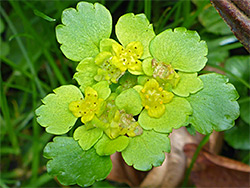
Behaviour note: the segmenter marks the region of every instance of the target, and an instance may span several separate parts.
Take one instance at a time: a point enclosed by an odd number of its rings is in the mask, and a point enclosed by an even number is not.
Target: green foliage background
[[[47,174],[45,166],[47,160],[42,156],[44,146],[52,139],[52,135],[45,132],[43,128],[39,126],[34,115],[34,111],[41,103],[40,99],[60,85],[71,84],[77,84],[72,78],[77,64],[65,58],[59,48],[55,35],[55,26],[61,23],[60,17],[63,10],[69,7],[75,7],[78,1],[69,1],[59,0],[41,1],[1,1],[0,11],[1,15],[0,24],[0,31],[1,35],[0,46],[1,74],[0,78],[1,90],[0,101],[1,107],[0,122],[0,154],[1,158],[0,169],[0,187],[56,187],[60,186],[58,182]],[[249,135],[250,113],[249,80],[250,60],[246,51],[237,40],[211,5],[208,0],[168,0],[162,1],[158,0],[130,1],[96,1],[104,4],[111,12],[113,19],[113,24],[117,22],[118,18],[122,15],[129,12],[138,13],[145,13],[154,27],[157,34],[168,28],[174,28],[180,26],[197,31],[201,36],[201,40],[206,40],[209,47],[208,66],[225,72],[237,89],[240,96],[239,103],[241,107],[241,115],[233,129],[225,132],[225,142],[221,154],[249,164]],[[93,187],[112,186],[104,182],[99,182]],[[72,137],[73,129],[68,134]],[[115,38],[114,30],[111,38]],[[207,69],[204,73],[212,69]]]

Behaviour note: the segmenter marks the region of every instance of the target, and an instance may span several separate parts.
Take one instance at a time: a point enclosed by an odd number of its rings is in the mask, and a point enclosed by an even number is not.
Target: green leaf
[[[3,33],[4,29],[5,31],[5,26],[2,19],[0,19],[0,34]]]
[[[126,113],[131,114],[134,116],[139,114],[141,111],[143,107],[141,103],[141,99],[139,94],[135,89],[131,88],[122,92],[116,97],[115,102],[116,106],[121,110],[125,110]]]
[[[142,68],[144,73],[148,76],[152,76],[153,75],[153,71],[154,71],[152,67],[152,62],[153,58],[150,57],[150,58],[145,59],[142,63]]]
[[[248,94],[248,90],[246,86],[242,84],[239,79],[242,79],[249,83],[250,77],[250,57],[248,56],[236,56],[229,58],[225,63],[225,69],[233,74],[226,74],[228,77],[230,81],[230,82],[234,84],[241,97],[245,96],[249,96]]]
[[[5,57],[3,56],[7,56],[10,52],[10,47],[8,42],[6,42],[2,41],[2,38],[0,38],[0,45],[1,43],[0,48],[0,56]]]
[[[145,109],[144,109],[140,115],[138,120],[140,125],[145,129],[148,130],[152,130],[152,129],[158,132],[164,133],[168,133],[172,132],[172,128],[177,129],[181,127],[182,126],[186,126],[189,122],[188,123],[188,118],[192,113],[192,109],[189,103],[186,99],[178,97],[174,97],[172,101],[169,103],[165,104],[166,110],[165,108],[165,113],[159,118],[154,118],[150,117]]]
[[[191,0],[192,2],[193,3],[198,7],[204,6],[202,5],[205,4],[206,1],[206,4],[210,4],[210,1],[208,0]]]
[[[203,84],[200,78],[197,77],[198,74],[196,73],[188,73],[178,72],[179,77],[180,75],[180,80],[177,86],[172,91],[177,95],[183,97],[187,97],[191,94],[193,94],[197,92],[203,88]]]
[[[97,73],[98,66],[95,63],[93,58],[85,58],[85,59],[81,61],[78,65],[76,69],[78,72],[75,73],[73,77],[77,81],[80,86],[80,90],[81,89],[83,93],[84,91],[87,86],[91,86],[97,82],[94,79],[94,77]]]
[[[150,56],[151,56],[149,52],[149,44],[155,35],[152,24],[150,24],[148,20],[144,14],[140,14],[134,15],[133,13],[129,13],[120,17],[117,23],[115,28],[116,30],[116,34],[118,39],[121,43],[124,46],[128,45],[131,42],[137,41],[141,42],[144,48],[144,52],[141,58],[144,59]]]
[[[91,188],[115,188],[117,187],[113,185],[106,180],[98,182],[95,182]]]
[[[220,37],[215,39],[211,39],[211,36],[209,35],[202,38],[207,42],[209,52],[207,56],[208,60],[208,64],[214,64],[218,65],[220,63],[225,61],[225,60],[229,55],[229,50],[226,48],[224,47],[227,45],[237,41],[237,38],[233,35],[226,36],[222,37],[220,35]]]
[[[116,90],[116,93],[119,94],[123,91],[128,89],[131,88],[136,85],[137,81],[137,76],[133,75],[128,72],[126,72],[119,80],[119,86]]]
[[[194,127],[190,124],[186,127],[186,128],[190,135],[195,136],[196,135],[196,131]]]
[[[206,29],[206,31],[216,34],[225,35],[232,34],[232,32],[229,27],[220,16],[219,14],[214,7],[210,4],[209,8],[208,6],[199,14],[198,18],[201,23]]]
[[[100,43],[100,52],[106,51],[107,52],[113,52],[112,45],[114,44],[118,44],[115,40],[111,39],[103,39]]]
[[[99,44],[101,40],[105,38],[109,38],[111,33],[112,27],[112,18],[109,11],[102,5],[98,3],[93,4],[86,2],[81,2],[77,4],[77,9],[69,8],[63,11],[62,16],[62,23],[56,27],[56,36],[58,41],[61,45],[61,49],[65,56],[70,59],[74,61],[80,61],[87,57],[92,57],[96,56],[99,52]]]
[[[66,85],[55,89],[54,92],[56,94],[50,94],[45,97],[42,101],[45,105],[41,105],[36,111],[37,119],[37,121],[41,126],[46,127],[46,130],[48,133],[55,134],[59,135],[67,133],[74,125],[77,119],[72,113],[69,109],[69,105],[71,102],[79,100],[83,98],[83,96],[81,92],[76,86],[70,85]]]
[[[34,9],[33,11],[35,15],[40,17],[44,19],[45,20],[50,21],[48,22],[53,22],[57,20],[48,16],[42,12],[38,11],[40,10]]]
[[[239,149],[250,150],[249,137],[250,136],[249,129],[249,125],[248,125],[244,122],[243,121],[239,121],[238,125],[233,127],[233,128],[226,131],[225,130],[224,137],[226,141],[227,141],[229,145],[236,149]]]
[[[79,126],[75,131],[73,137],[79,144],[83,150],[88,150],[101,138],[103,134],[103,130],[102,130],[98,128],[94,128],[89,130],[85,128],[87,127],[85,126]]]
[[[150,51],[153,57],[159,61],[163,62],[167,64],[172,64],[173,68],[184,72],[197,72],[201,70],[205,65],[207,61],[206,54],[207,56],[207,46],[205,41],[201,41],[199,36],[197,32],[188,30],[182,27],[171,30],[173,29],[168,29],[158,35],[151,41],[150,46]]]
[[[84,151],[73,138],[69,137],[55,137],[52,142],[47,144],[44,150],[44,157],[51,160],[47,164],[47,170],[49,174],[53,176],[57,176],[57,178],[61,184],[66,185],[72,185],[77,184],[83,187],[92,185],[95,181],[99,181],[105,179],[110,172],[112,167],[112,163],[111,162],[110,157],[101,156],[97,155],[94,148],[90,149],[91,150]]]
[[[240,104],[240,116],[242,119],[243,120],[248,124],[250,125],[250,97],[246,98],[245,98],[243,102],[243,98]]]
[[[230,128],[234,125],[234,121],[239,115],[239,106],[237,101],[238,97],[238,93],[237,92],[232,84],[228,83],[228,79],[225,76],[214,73],[210,74],[206,74],[199,76],[204,85],[203,89],[194,95],[190,95],[187,99],[190,103],[193,109],[193,113],[190,117],[190,122],[195,128],[199,132],[203,134],[209,134],[214,130],[218,131],[222,131],[226,130]]]
[[[145,171],[149,170],[154,166],[160,166],[164,160],[165,156],[164,152],[170,152],[170,140],[168,137],[168,135],[159,133],[152,131],[148,131],[144,130],[142,135],[130,138],[130,142],[127,148],[123,151],[122,152],[122,156],[126,163],[131,166],[133,165],[134,168],[138,170]]]
[[[119,152],[123,151],[128,145],[129,143],[129,138],[125,136],[120,136],[114,139],[110,139],[105,133],[102,138],[99,140],[95,146],[96,151],[98,155],[110,155],[116,152],[116,151]]]
[[[106,100],[109,96],[111,92],[111,90],[110,90],[108,81],[101,81],[91,87],[98,92],[98,97],[103,99]]]

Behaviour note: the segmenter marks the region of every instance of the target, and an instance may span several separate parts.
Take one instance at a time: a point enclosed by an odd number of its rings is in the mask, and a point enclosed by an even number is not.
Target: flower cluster
[[[54,94],[50,94],[43,99],[43,104],[36,111],[38,122],[45,128],[48,133],[60,135],[64,134],[73,128],[79,117],[82,124],[76,128],[73,135],[74,141],[63,138],[55,140],[55,144],[63,142],[73,144],[74,148],[78,148],[77,142],[81,148],[75,150],[83,151],[97,160],[106,160],[104,156],[108,156],[116,152],[121,152],[126,163],[139,170],[148,170],[155,166],[160,166],[165,157],[164,152],[170,152],[170,143],[168,135],[173,130],[191,123],[200,133],[207,133],[215,129],[213,121],[208,115],[203,117],[203,107],[207,109],[207,102],[215,103],[210,93],[212,85],[210,79],[222,86],[228,93],[228,86],[224,86],[225,79],[212,74],[198,77],[198,72],[205,66],[207,51],[206,43],[201,40],[197,32],[188,30],[182,27],[174,29],[168,29],[155,36],[153,28],[144,14],[135,15],[131,13],[123,15],[116,24],[115,31],[119,42],[109,38],[111,33],[112,24],[110,12],[103,5],[79,2],[76,9],[66,9],[62,16],[62,24],[57,26],[56,31],[58,41],[61,45],[61,49],[67,58],[75,61],[79,61],[74,78],[78,83],[80,87],[69,85],[62,86],[54,90]],[[238,114],[232,115],[231,110],[227,110],[218,119],[225,117],[234,120]],[[213,113],[213,109],[220,110],[216,104],[209,108],[208,113]],[[94,182],[86,180],[82,185],[89,185]],[[234,97],[230,102],[237,108]],[[223,128],[230,127],[229,123],[223,124]],[[203,121],[212,122],[205,126]],[[52,159],[54,155],[48,154],[48,158]],[[220,102],[228,102],[223,97]],[[44,149],[49,153],[50,146]],[[94,168],[90,173],[97,173]],[[215,86],[215,90],[221,87]]]

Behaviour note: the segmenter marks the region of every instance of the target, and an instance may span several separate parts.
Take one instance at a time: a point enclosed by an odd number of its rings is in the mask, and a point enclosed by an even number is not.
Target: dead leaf
[[[171,144],[171,152],[168,154],[166,154],[166,158],[161,167],[154,167],[151,171],[147,172],[143,172],[136,170],[132,167],[128,166],[124,161],[120,153],[116,153],[111,156],[111,159],[113,164],[113,168],[107,179],[110,180],[122,183],[126,183],[132,187],[160,187],[164,188],[169,187],[178,187],[181,183],[183,179],[187,164],[186,160],[186,156],[183,150],[184,146],[189,143],[193,143],[198,144],[202,139],[204,135],[197,133],[195,137],[189,134],[185,127],[175,130],[170,134]],[[221,149],[214,145],[219,142],[217,141],[221,139],[221,134],[214,132],[210,137],[210,144],[207,145],[207,148],[211,149],[211,151],[216,152]]]
[[[166,158],[162,166],[160,167],[153,168],[148,174],[144,180],[141,185],[141,187],[177,187],[181,182],[183,178],[185,172],[186,164],[186,157],[183,151],[183,148],[186,143],[199,143],[202,138],[202,135],[198,134],[195,136],[191,136],[187,131],[185,127],[182,127],[181,129],[175,130],[170,134],[171,146],[171,152],[168,154],[166,154]]]
[[[148,172],[144,172],[136,170],[132,167],[127,165],[123,159],[120,153],[117,152],[112,155],[111,156],[113,167],[110,173],[107,178],[108,180],[115,181],[121,183],[125,183],[132,187],[138,187],[142,181],[145,177],[147,173]]]
[[[217,155],[211,153],[205,149],[202,149],[192,170],[190,178],[194,184],[198,187],[249,187],[250,185],[249,181],[250,173],[250,166],[247,165],[238,161]],[[188,144],[184,146],[184,151],[189,158],[193,158],[192,157],[198,145],[192,144]]]

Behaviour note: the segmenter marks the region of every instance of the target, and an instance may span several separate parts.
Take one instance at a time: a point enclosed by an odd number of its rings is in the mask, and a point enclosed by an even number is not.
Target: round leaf
[[[139,94],[135,89],[131,88],[122,92],[116,97],[115,102],[116,106],[121,110],[125,110],[126,113],[131,114],[134,116],[139,114],[141,111],[143,107],[141,103],[141,99]]]
[[[45,105],[42,105],[36,110],[37,120],[40,125],[47,128],[46,129],[47,133],[55,134],[59,135],[67,133],[74,125],[77,119],[72,113],[69,109],[69,105],[71,102],[79,100],[83,98],[83,96],[81,92],[76,86],[70,85],[66,85],[55,89],[54,92],[56,94],[50,94],[45,97],[42,101]]]
[[[123,158],[127,164],[131,166],[133,165],[134,168],[138,170],[145,171],[149,170],[154,166],[160,166],[164,160],[165,156],[164,152],[170,152],[170,140],[168,137],[168,135],[159,133],[152,131],[146,131],[144,130],[142,135],[130,138],[130,142],[128,146],[122,153]]]
[[[97,82],[94,79],[94,77],[97,73],[98,66],[95,63],[93,58],[85,58],[85,59],[81,61],[78,65],[76,69],[78,72],[77,71],[74,75],[74,79],[76,79],[76,80],[80,86],[80,90],[81,89],[83,93],[84,91],[84,90],[87,86],[91,86]]]
[[[111,92],[110,88],[109,87],[108,81],[101,81],[91,87],[98,92],[98,97],[103,99],[106,100],[109,96]]]
[[[151,41],[150,46],[150,51],[153,57],[159,61],[163,62],[167,64],[172,64],[173,68],[184,72],[197,72],[201,70],[205,65],[207,61],[206,55],[208,50],[205,41],[201,41],[199,36],[197,32],[188,30],[182,27],[171,30],[173,29],[168,29],[158,35]]]
[[[132,42],[138,41],[142,43],[144,50],[144,52],[141,58],[143,59],[148,57],[150,56],[149,49],[149,44],[155,35],[152,24],[151,25],[144,14],[140,14],[134,15],[133,13],[129,13],[120,17],[117,23],[115,28],[116,30],[116,34],[118,39],[121,43],[124,46],[128,45],[131,41]]]
[[[44,150],[44,157],[51,159],[47,164],[47,170],[49,174],[53,176],[57,176],[57,178],[61,184],[66,185],[72,185],[77,184],[83,187],[92,185],[95,181],[99,181],[105,179],[110,172],[112,167],[112,163],[111,162],[110,157],[101,156],[97,155],[94,148],[90,149],[91,150],[84,151],[73,138],[67,137],[55,137],[52,142],[47,144]]]
[[[237,101],[238,97],[238,93],[237,92],[232,84],[228,83],[228,79],[225,76],[214,73],[210,74],[207,74],[199,76],[204,85],[203,89],[194,95],[190,95],[187,99],[190,103],[193,109],[193,113],[190,117],[190,122],[195,128],[199,132],[203,134],[207,134],[212,132],[214,130],[218,131],[222,131],[226,130],[230,128],[234,125],[234,121],[239,115],[239,106]]]
[[[171,102],[166,104],[165,107],[166,107],[165,112],[160,118],[154,118],[150,117],[145,109],[143,111],[140,115],[138,120],[140,125],[146,130],[150,130],[154,129],[155,131],[164,133],[168,133],[172,132],[172,128],[177,129],[188,124],[188,118],[192,113],[192,109],[189,103],[186,99],[178,97],[174,97],[172,101]]]
[[[78,141],[79,144],[83,150],[88,150],[101,138],[103,134],[103,130],[99,129],[100,128],[95,128],[88,130],[87,130],[85,126],[79,126],[75,131],[73,136],[76,141]]]
[[[99,52],[99,44],[101,40],[110,36],[112,27],[112,19],[109,11],[102,5],[98,3],[94,4],[86,2],[81,2],[77,4],[76,9],[72,8],[69,8],[63,11],[62,16],[62,23],[56,27],[56,36],[58,41],[61,45],[61,49],[65,56],[70,59],[74,61],[80,61],[87,57],[92,57],[96,56]]]
[[[96,151],[98,155],[110,155],[116,152],[116,151],[119,152],[123,151],[128,145],[129,141],[129,138],[125,136],[120,136],[114,139],[110,139],[105,133],[102,138],[99,140],[95,146]]]
[[[191,93],[193,94],[197,92],[202,89],[203,85],[203,84],[200,78],[197,77],[197,73],[188,73],[178,72],[179,77],[180,75],[180,80],[177,86],[172,91],[177,95],[183,97],[188,97],[190,94]]]

